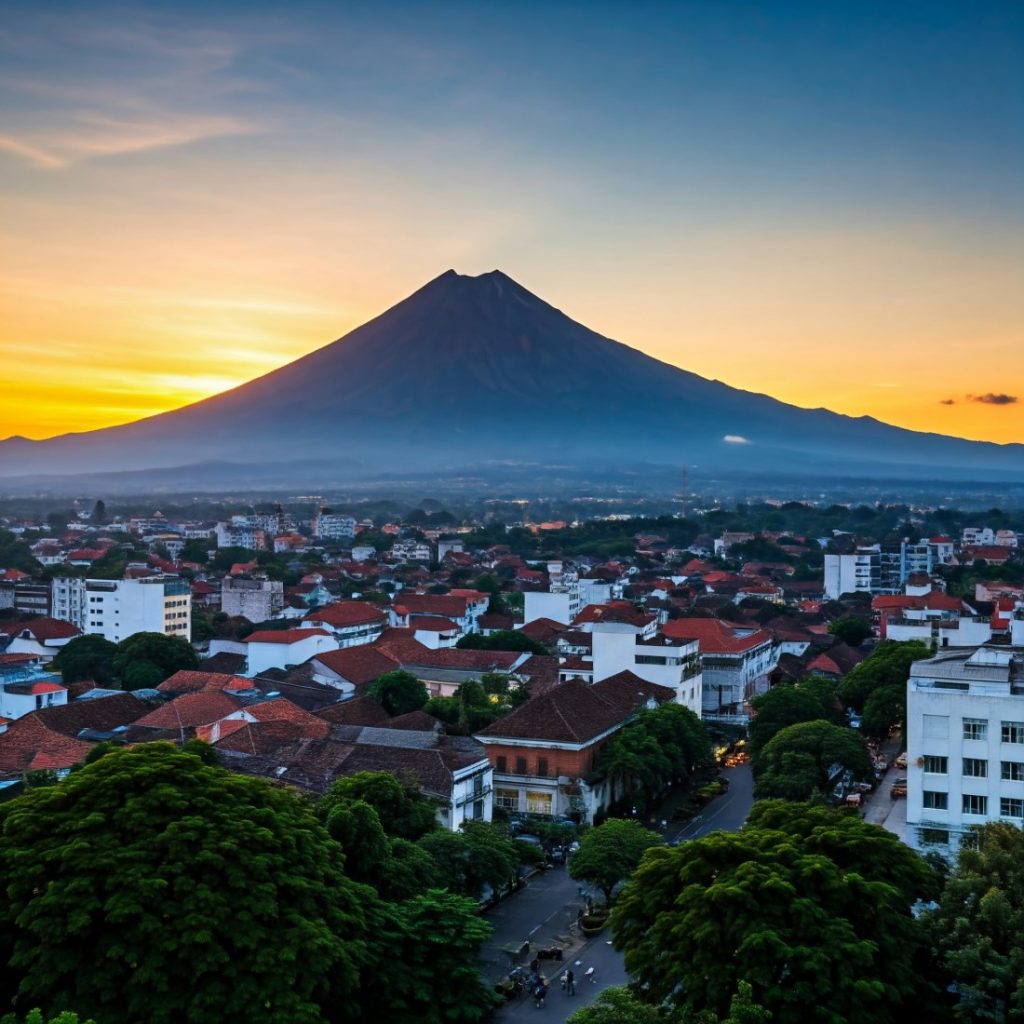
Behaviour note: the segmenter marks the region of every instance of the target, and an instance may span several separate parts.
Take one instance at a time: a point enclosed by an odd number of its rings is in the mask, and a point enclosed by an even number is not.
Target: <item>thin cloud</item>
[[[727,443],[734,444],[751,444],[750,440],[741,435],[728,434],[723,436],[723,440]]]
[[[0,136],[0,151],[8,152],[24,159],[29,163],[41,168],[57,168],[65,166],[64,160],[44,149],[20,139],[7,136]]]
[[[947,406],[951,406],[956,404],[956,400],[951,398],[940,400],[939,404]]]
[[[1000,406],[1014,404],[1018,403],[1018,396],[1004,393],[994,393],[991,392],[979,395],[967,395],[968,399],[974,402]]]

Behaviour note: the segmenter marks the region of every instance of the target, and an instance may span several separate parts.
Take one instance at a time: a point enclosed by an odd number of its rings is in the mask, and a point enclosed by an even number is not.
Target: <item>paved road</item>
[[[512,961],[500,947],[530,939],[534,949],[553,942],[568,946],[570,926],[583,903],[577,883],[569,877],[564,868],[555,868],[532,878],[526,888],[489,911],[486,917],[496,929],[491,941],[482,951],[486,976],[493,981],[506,974]],[[610,946],[610,933],[606,932],[574,947],[571,959],[563,962],[541,961],[541,969],[552,981],[545,1007],[537,1009],[532,999],[519,999],[501,1008],[494,1014],[494,1020],[507,1024],[528,1021],[563,1022],[574,1010],[593,1001],[604,988],[628,982],[621,955]],[[735,831],[742,826],[753,803],[753,783],[749,765],[723,769],[722,774],[731,781],[725,794],[710,803],[699,818],[682,827],[670,826],[665,834],[668,839],[694,839],[716,830]],[[579,979],[576,996],[570,997],[558,987],[558,976],[570,964]],[[585,971],[593,966],[592,983],[586,980]]]

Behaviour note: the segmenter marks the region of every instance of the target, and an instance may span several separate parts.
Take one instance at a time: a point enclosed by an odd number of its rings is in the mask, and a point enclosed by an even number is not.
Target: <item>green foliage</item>
[[[784,728],[771,739],[751,763],[756,781],[755,794],[758,798],[778,798],[788,800],[808,800],[814,796],[825,797],[831,790],[829,775],[831,766],[838,764],[852,772],[855,780],[869,780],[873,773],[873,764],[863,738],[856,730],[819,720],[800,723]]]
[[[613,890],[635,870],[647,850],[664,842],[660,835],[646,829],[634,820],[610,819],[601,825],[587,831],[580,840],[580,848],[570,859],[568,869],[570,876],[578,880],[593,883],[604,895],[606,904],[611,904]]]
[[[808,721],[825,720],[837,724],[843,720],[836,699],[834,686],[826,680],[808,679],[796,684],[781,684],[754,698],[750,703],[757,714],[749,728],[749,751],[754,758],[779,731],[788,726]]]
[[[401,670],[395,670],[379,677],[371,686],[369,691],[383,706],[389,715],[396,716],[423,708],[429,696],[426,686],[411,673]]]
[[[61,1012],[55,1016],[47,1018],[40,1009],[36,1008],[29,1012],[24,1018],[20,1018],[13,1014],[7,1014],[0,1018],[0,1024],[97,1024],[92,1019],[82,1020],[77,1013],[66,1011]]]
[[[479,898],[486,885],[497,891],[515,879],[521,856],[519,846],[498,826],[481,821],[468,821],[463,823],[458,833],[443,829],[435,830],[420,839],[418,845],[432,856],[442,884],[451,891],[475,898]]]
[[[944,886],[937,910],[927,915],[926,924],[934,938],[935,954],[954,977],[960,999],[954,1010],[957,1020],[1003,1022],[1024,1020],[1024,831],[1008,822],[996,822],[977,827],[959,851],[956,863]]]
[[[496,1005],[497,999],[485,985],[476,965],[480,949],[492,932],[491,926],[479,917],[474,900],[441,890],[433,889],[396,906],[395,911],[396,934],[377,982],[384,990],[385,1011],[381,1018],[391,1024],[466,1024],[482,1020]]]
[[[358,991],[360,966],[367,960],[366,928],[359,889],[344,877],[341,850],[315,821],[304,799],[269,784],[212,767],[164,742],[111,752],[67,777],[58,787],[35,790],[0,807],[4,843],[0,848],[0,946],[22,999],[52,1009],[71,1005],[107,1024],[220,1024],[225,1020],[320,1024],[325,1013],[341,1020]]]
[[[840,684],[839,694],[844,703],[862,712],[871,693],[880,687],[900,685],[904,688],[909,677],[910,666],[914,661],[931,656],[930,648],[919,642],[901,642],[885,641],[866,659],[849,672]]]
[[[414,841],[437,828],[436,805],[421,793],[418,787],[413,781],[400,778],[388,772],[360,772],[337,780],[316,806],[322,821],[328,821],[332,812],[339,803],[362,801],[374,809],[387,836]]]
[[[870,622],[861,616],[853,615],[846,615],[837,619],[829,625],[828,632],[836,637],[842,642],[852,647],[857,647],[865,640],[872,636],[873,631]]]
[[[885,738],[893,725],[903,727],[906,715],[906,683],[881,686],[873,690],[865,701],[861,722],[861,731],[866,735],[878,738]]]
[[[663,1024],[664,1018],[656,1007],[644,1002],[626,986],[613,986],[603,990],[591,1004],[576,1011],[566,1020],[566,1024]]]
[[[752,984],[744,980],[739,980],[737,990],[730,1002],[728,1017],[720,1018],[711,1010],[702,1011],[692,1018],[693,1024],[765,1024],[773,1018],[773,1013],[754,1001]],[[684,1016],[682,1024],[689,1024],[690,1018]]]
[[[810,805],[768,802],[755,805],[746,825],[737,833],[717,832],[674,848],[656,848],[648,853],[619,898],[610,920],[617,947],[623,950],[627,967],[650,1001],[682,1012],[684,1020],[704,1011],[725,1015],[743,980],[753,986],[744,1010],[748,1020],[764,1019],[750,1001],[771,1012],[777,1024],[805,1024],[812,1006],[814,1019],[835,1024],[942,1019],[935,1010],[937,988],[930,975],[926,928],[910,913],[916,898],[935,894],[935,878],[924,862],[895,836],[854,816]]]
[[[662,791],[669,782],[685,781],[697,766],[707,762],[711,756],[711,745],[704,725],[694,713],[681,705],[670,703],[655,709],[642,711],[633,722],[615,734],[602,751],[598,767],[599,777],[616,779],[623,791],[640,794],[643,799],[650,799]]]
[[[112,668],[121,681],[124,689],[131,690],[156,686],[178,670],[193,670],[199,668],[199,660],[190,644],[182,638],[153,632],[140,632],[129,637],[117,645],[117,651],[112,660]]]
[[[101,636],[85,634],[74,638],[61,648],[50,665],[60,672],[65,683],[91,679],[102,687],[114,680],[114,659],[118,650],[117,645]]]
[[[42,569],[41,565],[30,552],[29,545],[12,532],[0,529],[0,567],[7,569],[15,569],[33,576],[39,575]]]
[[[550,653],[544,645],[518,630],[497,630],[487,636],[477,633],[470,633],[460,638],[455,647],[461,649],[527,652],[546,656]]]

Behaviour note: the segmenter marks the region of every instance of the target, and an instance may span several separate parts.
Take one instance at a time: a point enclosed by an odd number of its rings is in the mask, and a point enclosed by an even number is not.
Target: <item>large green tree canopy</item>
[[[114,679],[114,659],[118,650],[117,645],[101,636],[94,634],[86,634],[74,638],[61,648],[53,660],[52,667],[61,672],[64,682],[68,683],[83,680],[93,680],[101,687]]]
[[[429,696],[426,686],[412,674],[403,670],[395,670],[379,677],[370,687],[370,694],[376,698],[390,715],[397,716],[421,709],[427,702]]]
[[[189,642],[179,637],[152,632],[139,632],[119,643],[112,664],[114,672],[121,680],[124,689],[131,690],[155,686],[179,670],[191,670],[199,667],[199,660]]]
[[[640,862],[647,849],[665,842],[660,835],[646,829],[636,821],[624,819],[610,819],[601,825],[584,833],[578,850],[569,860],[569,875],[575,879],[592,883],[604,893],[606,903],[610,903],[615,887],[629,876]]]
[[[931,655],[930,649],[918,641],[908,642],[885,641],[879,645],[871,655],[848,673],[840,684],[839,695],[845,703],[858,711],[863,711],[872,692],[879,688],[897,685],[905,689],[911,663]]]
[[[359,1016],[354,1000],[368,949],[360,889],[345,877],[341,850],[317,823],[305,801],[297,795],[207,764],[163,742],[111,752],[52,787],[36,789],[0,808],[3,841],[0,847],[0,948],[23,1005],[74,1010],[108,1024],[222,1024],[226,1021],[319,1023],[327,1011],[335,1021]]]
[[[783,728],[806,721],[825,720],[837,724],[842,718],[832,683],[821,679],[809,679],[796,684],[781,684],[754,698],[750,703],[756,713],[749,729],[750,753],[756,756],[771,739]]]
[[[806,800],[815,795],[826,796],[830,789],[830,772],[836,764],[853,773],[854,779],[869,780],[873,772],[873,763],[863,738],[856,730],[819,720],[799,723],[784,728],[773,737],[753,760],[752,765],[756,782],[755,795],[760,798],[778,798],[792,800]]]
[[[995,822],[978,827],[959,850],[956,863],[946,883],[937,908],[926,920],[935,941],[936,952],[955,979],[960,1000],[954,1011],[960,1021],[1024,1022],[1024,831],[1009,822]]]
[[[929,1002],[936,991],[928,976],[927,930],[910,913],[916,898],[934,896],[937,880],[928,866],[895,836],[857,817],[819,807],[772,801],[755,805],[746,825],[737,833],[717,832],[674,848],[657,847],[648,851],[618,899],[611,921],[616,946],[624,951],[627,968],[653,1004],[665,1003],[689,1015],[708,1010],[724,1016],[743,979],[751,984],[755,1001],[772,1013],[776,1024],[802,1024],[811,1019],[829,1024],[852,1024],[936,1020]]]

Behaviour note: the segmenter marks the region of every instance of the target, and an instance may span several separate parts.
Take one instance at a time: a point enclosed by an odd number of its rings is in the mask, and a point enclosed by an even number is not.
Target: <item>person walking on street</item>
[[[543,979],[540,979],[537,984],[534,990],[535,1004],[537,1008],[543,1008],[545,1004],[546,992],[546,985]]]
[[[574,973],[570,968],[565,975],[566,983],[565,987],[568,995],[575,995],[575,977]]]

